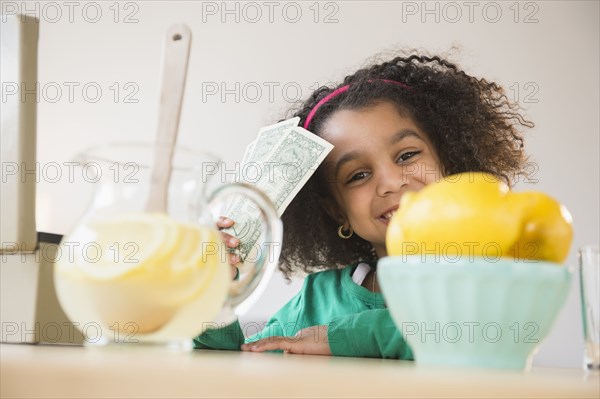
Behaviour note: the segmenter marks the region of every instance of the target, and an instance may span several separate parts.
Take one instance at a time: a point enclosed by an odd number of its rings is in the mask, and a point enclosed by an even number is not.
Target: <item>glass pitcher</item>
[[[175,148],[172,172],[167,194],[168,208],[166,214],[146,212],[145,207],[149,194],[154,146],[142,143],[112,143],[85,151],[73,161],[80,170],[81,187],[88,185],[93,188],[91,203],[71,233],[63,238],[54,274],[56,292],[61,306],[75,327],[82,331],[86,344],[135,343],[165,344],[169,346],[190,349],[193,338],[208,327],[230,323],[251,306],[264,290],[277,265],[282,237],[282,225],[272,204],[266,195],[250,185],[225,182],[221,173],[221,161],[213,155]],[[245,196],[256,205],[262,221],[257,223],[261,231],[253,252],[258,255],[242,263],[237,277],[233,280],[227,254],[232,252],[224,243],[215,223],[228,203]]]

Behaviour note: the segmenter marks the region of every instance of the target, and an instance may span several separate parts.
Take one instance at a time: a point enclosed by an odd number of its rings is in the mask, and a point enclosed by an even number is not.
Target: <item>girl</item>
[[[279,350],[295,353],[412,359],[412,352],[396,328],[386,308],[376,280],[376,262],[386,254],[385,241],[386,227],[404,192],[418,190],[446,175],[469,171],[489,172],[503,178],[509,185],[519,175],[524,174],[525,158],[521,128],[534,126],[521,116],[516,105],[509,101],[502,88],[495,83],[469,76],[455,65],[439,57],[410,54],[364,68],[347,77],[336,87],[321,87],[292,115],[300,117],[303,127],[333,144],[334,149],[283,214],[284,234],[280,268],[286,277],[298,270],[309,273],[300,292],[272,317],[263,331],[245,341],[238,322],[224,329],[208,331],[194,340],[197,348],[239,349],[252,351]],[[230,227],[234,221],[224,219],[219,222],[219,227]]]

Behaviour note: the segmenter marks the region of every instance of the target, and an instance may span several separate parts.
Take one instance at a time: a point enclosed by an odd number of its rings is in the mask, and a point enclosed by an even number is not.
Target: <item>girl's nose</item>
[[[397,168],[387,168],[380,172],[377,182],[376,192],[378,196],[384,197],[391,194],[398,193],[403,187],[408,185],[409,180],[409,176],[402,172]]]

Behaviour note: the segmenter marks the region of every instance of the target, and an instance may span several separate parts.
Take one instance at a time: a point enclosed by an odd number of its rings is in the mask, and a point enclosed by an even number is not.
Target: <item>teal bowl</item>
[[[550,262],[503,259],[495,261],[475,257],[468,260],[446,261],[437,256],[412,255],[410,256],[384,257],[378,261],[377,275],[387,306],[397,327],[413,350],[416,363],[425,365],[514,369],[528,369],[537,347],[550,330],[568,294],[572,272],[563,266]]]

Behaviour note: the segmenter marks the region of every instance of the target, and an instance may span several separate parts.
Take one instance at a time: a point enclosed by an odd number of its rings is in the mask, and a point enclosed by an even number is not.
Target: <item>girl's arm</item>
[[[244,343],[244,336],[238,320],[232,324],[221,328],[211,328],[204,330],[202,334],[193,339],[194,349],[205,349],[240,350],[240,346]]]
[[[374,309],[342,317],[336,318],[328,324],[328,336],[329,346],[332,354],[338,356],[372,357],[383,358],[392,358],[406,360],[413,360],[412,350],[396,327],[387,309]]]
[[[274,350],[282,350],[286,352],[301,354],[326,355],[362,357],[391,358],[406,360],[413,360],[412,351],[397,329],[387,309],[374,309],[335,318],[326,325],[314,326],[300,330],[295,336],[273,336],[243,345],[242,350],[259,352]]]

